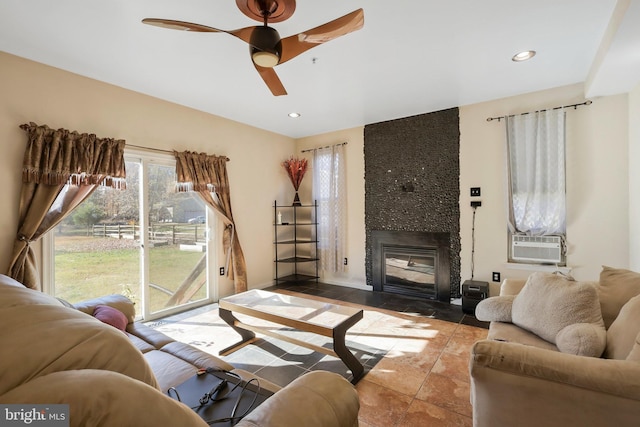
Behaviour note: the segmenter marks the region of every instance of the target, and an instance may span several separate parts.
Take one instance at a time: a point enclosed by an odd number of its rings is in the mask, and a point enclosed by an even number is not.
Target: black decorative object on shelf
[[[318,266],[317,211],[317,202],[311,205],[279,205],[274,201],[274,217],[275,283],[293,282],[318,281]]]

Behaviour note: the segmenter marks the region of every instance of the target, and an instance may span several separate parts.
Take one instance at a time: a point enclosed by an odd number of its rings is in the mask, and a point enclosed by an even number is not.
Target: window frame
[[[214,274],[212,266],[216,265],[218,245],[212,243],[219,227],[220,220],[213,213],[212,209],[205,204],[207,253],[206,262],[208,297],[204,299],[161,310],[151,313],[149,307],[149,257],[145,248],[149,248],[149,233],[141,233],[141,239],[139,251],[141,275],[141,320],[148,321],[153,320],[213,303],[218,300],[218,276]],[[125,148],[124,157],[126,162],[139,162],[141,166],[140,180],[141,188],[139,193],[140,219],[140,228],[145,231],[148,227],[149,207],[148,203],[149,181],[149,165],[171,166],[175,168],[175,158],[170,154],[131,149]],[[41,251],[42,259],[41,278],[42,288],[44,293],[55,296],[55,228],[43,235]]]

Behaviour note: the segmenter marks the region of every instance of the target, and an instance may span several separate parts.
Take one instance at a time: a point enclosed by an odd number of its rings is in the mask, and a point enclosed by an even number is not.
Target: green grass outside
[[[73,303],[88,299],[111,294],[123,294],[132,299],[140,308],[140,253],[138,249],[116,249],[73,252],[66,249],[55,253],[56,277],[56,295]],[[153,247],[150,252],[150,276],[151,282],[174,292],[188,275],[205,253],[182,251],[176,246]],[[170,296],[151,287],[150,292],[151,313],[163,308]],[[191,300],[206,298],[206,291],[203,286]],[[203,280],[206,273],[202,273],[197,281]]]

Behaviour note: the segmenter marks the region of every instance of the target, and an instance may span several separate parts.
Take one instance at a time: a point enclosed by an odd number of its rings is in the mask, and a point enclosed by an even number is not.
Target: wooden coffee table
[[[270,336],[326,354],[339,357],[351,371],[353,375],[352,383],[355,384],[362,376],[364,372],[363,366],[347,347],[345,343],[346,331],[363,318],[363,311],[360,309],[303,298],[260,290],[252,290],[220,299],[219,314],[222,319],[241,335],[241,341],[220,351],[220,355],[228,354],[256,340],[255,331]],[[333,350],[291,337],[262,326],[251,325],[238,320],[233,313],[237,313],[303,331],[322,335],[333,339]]]

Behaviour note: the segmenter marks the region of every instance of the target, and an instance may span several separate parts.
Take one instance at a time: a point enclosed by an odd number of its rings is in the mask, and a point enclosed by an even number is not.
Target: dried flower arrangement
[[[301,203],[298,195],[298,191],[299,187],[307,169],[308,164],[307,159],[303,158],[296,158],[292,156],[288,159],[283,161],[282,165],[286,171],[293,185],[296,192],[294,200],[293,205],[297,206],[301,205]]]
[[[299,187],[307,169],[308,164],[307,159],[303,158],[296,158],[292,157],[288,159],[283,161],[282,165],[285,169],[293,185],[295,190],[298,191]]]

